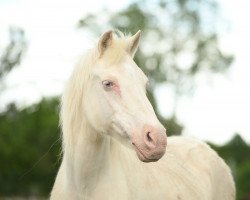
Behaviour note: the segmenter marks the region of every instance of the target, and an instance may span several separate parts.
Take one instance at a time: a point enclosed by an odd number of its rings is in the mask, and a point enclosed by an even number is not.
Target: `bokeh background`
[[[150,79],[150,88],[148,95],[160,119],[167,129],[169,135],[182,135],[199,138],[209,143],[225,160],[232,169],[237,188],[237,200],[250,200],[250,68],[249,64],[250,50],[250,2],[242,0],[235,1],[225,0],[122,0],[118,1],[112,0],[103,1],[97,0],[88,1],[78,0],[52,0],[35,1],[31,0],[0,0],[0,199],[37,199],[48,198],[61,159],[60,129],[58,124],[59,104],[63,87],[75,64],[84,51],[90,47],[104,31],[111,29],[118,29],[126,33],[134,33],[142,29],[141,46],[135,57],[137,63]]]

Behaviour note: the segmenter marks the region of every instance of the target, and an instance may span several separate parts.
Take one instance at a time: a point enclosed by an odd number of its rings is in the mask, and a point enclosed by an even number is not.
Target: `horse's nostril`
[[[147,132],[146,137],[147,135],[147,139],[150,143],[152,140],[152,139],[150,135],[150,132]]]

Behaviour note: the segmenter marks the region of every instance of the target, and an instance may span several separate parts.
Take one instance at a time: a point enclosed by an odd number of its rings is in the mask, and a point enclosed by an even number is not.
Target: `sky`
[[[93,38],[89,35],[82,31],[77,29],[77,21],[89,12],[97,11],[106,8],[113,10],[117,10],[127,5],[129,1],[122,0],[116,1],[113,0],[103,1],[92,0],[87,2],[82,0],[73,0],[69,1],[63,0],[45,0],[41,1],[27,0],[0,0],[0,50],[8,43],[8,30],[9,26],[17,26],[22,27],[25,31],[28,42],[28,49],[20,65],[16,68],[7,76],[6,81],[7,90],[0,96],[0,109],[3,109],[9,102],[13,101],[17,102],[22,107],[38,101],[44,96],[52,96],[62,94],[63,87],[75,64],[86,48],[89,48]],[[250,1],[240,0],[236,1],[230,0],[219,0],[221,16],[228,26],[227,30],[219,33],[219,45],[225,52],[232,53],[235,59],[228,72],[222,75],[215,75],[212,82],[208,83],[202,76],[198,78],[199,85],[193,97],[186,97],[181,99],[177,111],[177,115],[179,122],[185,126],[184,135],[190,136],[220,144],[226,142],[237,132],[250,143],[250,70],[249,62],[250,50],[250,13],[248,10],[250,7]],[[159,108],[164,116],[170,116],[173,100],[171,94],[171,90],[164,85],[157,89],[156,93],[159,100]]]

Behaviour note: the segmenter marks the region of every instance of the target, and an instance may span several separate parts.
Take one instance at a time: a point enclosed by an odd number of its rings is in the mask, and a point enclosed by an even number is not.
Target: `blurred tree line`
[[[103,32],[114,27],[124,32],[134,33],[140,28],[143,32],[143,37],[140,48],[135,57],[137,63],[149,77],[151,84],[151,89],[148,95],[162,123],[167,127],[168,135],[180,135],[184,127],[178,123],[174,108],[178,106],[178,101],[181,96],[193,93],[196,85],[196,77],[202,73],[208,74],[225,72],[234,58],[230,55],[226,55],[218,46],[218,34],[216,23],[218,7],[216,1],[210,0],[199,1],[201,0],[149,1],[137,0],[118,12],[112,12],[106,9],[101,12],[90,14],[79,20],[78,27],[99,36]],[[33,195],[48,196],[52,186],[60,161],[61,152],[60,145],[60,130],[58,126],[59,104],[59,97],[45,98],[40,102],[25,108],[19,108],[13,103],[0,113],[0,197],[17,195],[28,196]],[[250,152],[250,146],[237,134],[231,141],[222,146],[210,144],[226,161],[230,165],[236,181],[238,193],[238,199],[245,200],[250,198]],[[21,29],[13,29],[10,33],[11,42],[1,54],[0,59],[0,90],[3,83],[4,75],[11,71],[19,63],[27,45],[25,40],[24,33]],[[175,103],[172,116],[167,119],[160,115],[154,93],[156,87],[165,84],[174,89]]]
[[[10,104],[5,112],[0,113],[0,196],[9,196],[18,195],[22,196],[39,195],[48,195],[53,183],[59,163],[60,153],[60,148],[58,120],[58,98],[51,99],[44,99],[39,103],[23,109],[19,111],[14,104]]]

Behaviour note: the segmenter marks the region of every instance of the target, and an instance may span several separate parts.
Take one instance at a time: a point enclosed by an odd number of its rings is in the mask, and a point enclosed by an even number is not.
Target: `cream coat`
[[[140,35],[139,31],[134,37],[116,37],[110,32],[100,39],[98,46],[85,55],[77,65],[67,85],[62,98],[61,119],[63,134],[63,159],[51,195],[51,200],[231,200],[235,199],[235,188],[232,176],[229,168],[221,158],[206,144],[198,140],[182,137],[168,137],[165,155],[157,162],[144,163],[139,160],[131,144],[130,138],[133,130],[140,132],[142,125],[150,122],[156,126],[161,126],[154,113],[152,107],[146,97],[144,85],[148,80],[132,60],[134,54],[138,46]],[[100,80],[107,77],[115,77],[120,85],[121,94],[102,91]]]

